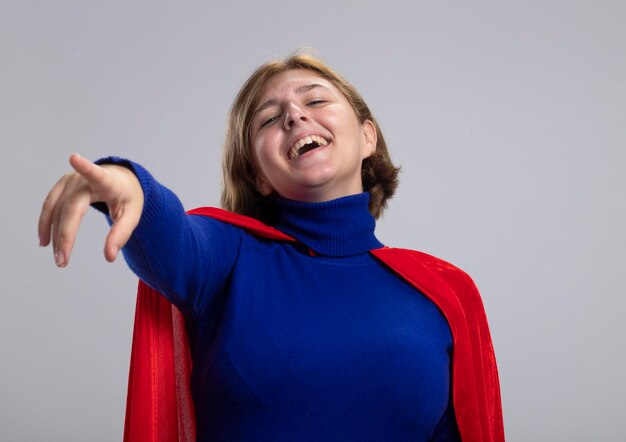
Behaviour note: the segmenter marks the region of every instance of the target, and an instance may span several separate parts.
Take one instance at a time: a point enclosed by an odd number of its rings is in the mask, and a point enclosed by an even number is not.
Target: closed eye
[[[326,100],[318,99],[320,100],[313,100],[307,103],[307,106],[313,106],[321,104],[326,103]]]
[[[260,126],[262,128],[269,124],[273,123],[275,121],[279,118],[279,115],[276,115],[269,118],[263,122],[262,123]]]

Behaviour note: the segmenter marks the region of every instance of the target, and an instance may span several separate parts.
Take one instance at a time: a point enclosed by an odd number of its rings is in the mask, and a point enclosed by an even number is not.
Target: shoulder
[[[386,258],[401,261],[406,261],[413,264],[419,264],[431,271],[446,277],[462,279],[471,281],[470,277],[465,271],[445,260],[421,251],[391,247],[385,247],[372,252],[377,256],[386,257]]]
[[[469,274],[462,269],[451,263],[441,258],[420,251],[405,249],[393,249],[399,251],[397,253],[412,257],[420,262],[432,271],[437,273],[447,280],[452,279],[461,281],[473,284],[473,281]]]
[[[241,228],[253,235],[270,239],[291,242],[296,241],[292,237],[254,218],[242,215],[219,208],[213,207],[200,207],[186,212],[190,215],[198,215],[217,220],[221,222]]]
[[[473,280],[465,271],[445,260],[421,251],[399,248],[386,247],[372,251],[374,255],[406,279],[423,288],[436,288],[440,291],[445,287],[455,293],[458,298],[479,300],[480,296]]]

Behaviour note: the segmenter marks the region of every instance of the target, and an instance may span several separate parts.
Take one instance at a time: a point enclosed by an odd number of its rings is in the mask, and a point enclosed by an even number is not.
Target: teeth
[[[289,159],[294,159],[298,157],[300,149],[304,146],[311,143],[316,142],[320,146],[324,146],[328,144],[328,141],[324,138],[320,136],[316,135],[311,135],[303,138],[295,142],[289,151]]]

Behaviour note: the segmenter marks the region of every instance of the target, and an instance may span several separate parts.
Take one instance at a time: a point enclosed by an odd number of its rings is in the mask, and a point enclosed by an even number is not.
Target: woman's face
[[[252,120],[251,134],[253,153],[256,163],[258,176],[257,185],[260,192],[265,195],[275,192],[288,199],[310,202],[320,202],[362,192],[361,161],[374,153],[376,142],[376,131],[372,122],[360,123],[351,105],[339,90],[330,82],[310,71],[304,70],[289,70],[273,77],[266,85]]]

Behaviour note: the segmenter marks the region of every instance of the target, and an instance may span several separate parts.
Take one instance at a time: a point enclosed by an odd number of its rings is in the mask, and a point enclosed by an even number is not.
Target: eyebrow
[[[310,84],[302,85],[294,89],[295,94],[302,94],[319,87],[326,89],[328,89],[327,87],[317,83]],[[277,104],[277,99],[270,99],[262,104],[254,111],[253,116],[269,107]]]

